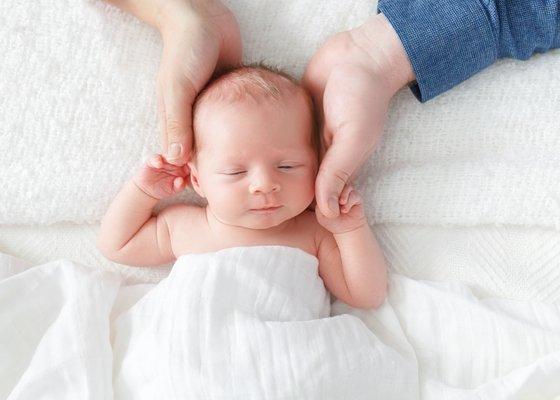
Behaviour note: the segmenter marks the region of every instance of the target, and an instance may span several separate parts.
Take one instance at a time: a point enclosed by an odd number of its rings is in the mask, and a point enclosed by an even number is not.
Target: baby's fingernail
[[[336,198],[332,197],[330,199],[329,197],[328,204],[329,208],[334,212],[338,212],[338,202]]]
[[[169,147],[167,155],[168,160],[169,159],[174,159],[180,157],[182,150],[182,145],[179,143],[172,143]]]

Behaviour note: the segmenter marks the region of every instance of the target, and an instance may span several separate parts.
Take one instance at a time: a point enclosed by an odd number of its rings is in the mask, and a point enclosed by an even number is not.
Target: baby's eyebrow
[[[286,150],[270,156],[268,161],[273,162],[302,162],[305,158],[306,154],[306,150],[294,149],[286,149]],[[238,155],[227,155],[215,160],[214,164],[220,167],[241,167],[245,166],[248,162],[246,158],[243,158]]]
[[[231,158],[233,159],[218,160],[216,164],[220,166],[240,166],[244,164],[243,160],[237,159]]]

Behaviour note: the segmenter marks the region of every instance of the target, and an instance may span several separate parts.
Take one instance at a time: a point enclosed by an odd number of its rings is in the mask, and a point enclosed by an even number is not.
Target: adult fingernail
[[[169,147],[167,155],[167,158],[172,159],[174,159],[180,157],[182,150],[182,145],[179,143],[172,143]]]
[[[328,199],[328,205],[332,212],[338,213],[339,209],[338,208],[338,202],[336,198],[332,197]]]

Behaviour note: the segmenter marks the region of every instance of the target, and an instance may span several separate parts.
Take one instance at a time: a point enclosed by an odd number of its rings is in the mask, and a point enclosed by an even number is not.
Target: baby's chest
[[[299,248],[308,253],[317,256],[317,251],[314,236],[305,230],[296,230],[284,233],[280,235],[274,235],[258,237],[239,235],[225,236],[217,237],[210,232],[204,230],[193,235],[186,232],[177,232],[176,236],[173,240],[173,249],[176,256],[193,253],[203,253],[219,251],[226,248],[265,245],[281,245],[291,247]]]

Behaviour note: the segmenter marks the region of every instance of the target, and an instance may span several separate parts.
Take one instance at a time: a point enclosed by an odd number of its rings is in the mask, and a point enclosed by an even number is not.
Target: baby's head
[[[197,98],[193,109],[194,151],[190,164],[192,185],[196,192],[207,200],[209,209],[218,220],[225,224],[256,229],[267,229],[278,225],[300,214],[312,203],[314,196],[314,186],[318,165],[318,138],[311,98],[296,80],[284,73],[260,65],[239,67],[224,73],[210,82]],[[263,207],[278,207],[263,211]]]

